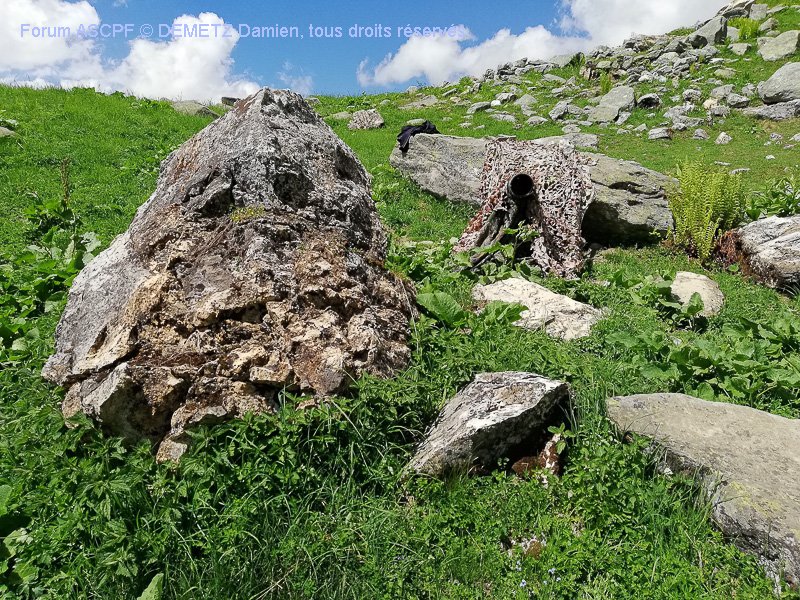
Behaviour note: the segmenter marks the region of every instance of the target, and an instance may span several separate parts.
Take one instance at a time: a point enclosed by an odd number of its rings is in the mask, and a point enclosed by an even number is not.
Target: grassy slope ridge
[[[164,573],[164,598],[768,598],[772,587],[754,560],[723,541],[707,520],[708,507],[688,480],[657,474],[637,444],[622,442],[603,419],[601,405],[608,395],[681,390],[751,405],[795,418],[799,415],[798,384],[774,379],[779,356],[800,360],[796,339],[790,333],[768,343],[760,333],[739,333],[744,319],[762,317],[797,325],[800,305],[726,271],[708,270],[682,256],[657,248],[615,250],[577,282],[537,279],[551,288],[608,310],[608,316],[587,339],[566,343],[509,327],[500,316],[469,317],[468,328],[446,326],[423,316],[415,327],[412,365],[391,381],[356,381],[352,394],[315,409],[295,411],[297,399],[287,394],[282,412],[199,431],[192,449],[179,468],[155,465],[146,443],[130,449],[86,422],[67,430],[57,408],[63,393],[44,384],[37,375],[51,348],[58,309],[35,317],[39,333],[24,357],[5,365],[0,377],[0,537],[14,531],[0,552],[0,598],[136,598],[157,573]],[[7,255],[21,250],[37,235],[23,214],[33,197],[52,198],[61,194],[58,166],[65,157],[72,161],[73,204],[86,230],[96,231],[104,245],[126,228],[134,212],[153,189],[158,161],[209,120],[179,115],[163,104],[83,91],[0,89],[0,115],[20,120],[19,138],[0,140],[0,241]],[[477,479],[401,481],[400,472],[420,435],[444,402],[479,371],[526,370],[569,381],[576,393],[576,413],[564,417],[575,433],[565,474],[547,486],[503,474]],[[447,133],[477,135],[507,133],[532,138],[560,133],[558,126],[515,130],[481,115],[474,117],[486,130],[460,130],[462,108],[398,111],[408,95],[321,98],[321,114],[380,105],[387,129],[351,133],[342,122],[333,125],[373,174],[377,205],[396,242],[389,265],[413,278],[420,289],[445,290],[469,308],[470,278],[452,274],[445,242],[460,232],[471,211],[428,196],[394,174],[386,163],[397,130],[407,119],[424,115]],[[797,121],[769,125],[734,116],[723,125],[736,142],[724,147],[697,141],[682,133],[666,144],[602,131],[601,151],[668,172],[686,156],[750,167],[749,185],[757,187],[797,163],[797,152],[762,146],[772,130],[790,136],[800,131]],[[701,328],[685,327],[646,298],[636,303],[627,287],[651,274],[698,271],[717,279],[728,299],[722,314]],[[661,371],[673,347],[686,351],[686,371]],[[753,53],[746,76],[757,82],[779,66],[761,63]],[[528,556],[507,547],[509,541],[535,538],[540,542]],[[554,101],[532,76],[545,115]],[[631,123],[659,121],[636,109]],[[477,99],[493,98],[495,90],[483,89]],[[742,373],[731,365],[750,359]],[[403,240],[435,242],[408,247]]]

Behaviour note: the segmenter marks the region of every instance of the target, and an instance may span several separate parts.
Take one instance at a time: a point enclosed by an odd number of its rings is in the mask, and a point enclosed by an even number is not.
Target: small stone
[[[746,54],[751,47],[751,45],[747,43],[734,43],[729,46],[729,49],[735,54],[739,56]]]
[[[5,127],[0,127],[0,138],[4,138],[13,137],[16,135],[15,132]]]
[[[728,68],[719,68],[713,74],[721,79],[731,79],[736,77],[736,71],[732,69]]]
[[[699,128],[700,129],[696,129],[693,135],[693,139],[700,140],[708,140],[710,137],[708,133],[703,129]]]
[[[640,97],[637,102],[637,105],[644,108],[658,108],[661,104],[661,98],[656,94],[647,94]]]
[[[715,144],[720,145],[726,145],[730,143],[734,139],[730,135],[725,132],[721,132],[715,141]]]
[[[541,125],[548,122],[548,119],[544,118],[540,116],[533,116],[527,120],[526,124],[533,127]]]
[[[704,307],[701,316],[712,317],[719,314],[724,304],[724,296],[717,283],[704,275],[687,272],[678,272],[675,277],[670,289],[673,300],[687,306],[695,293],[701,297]]]
[[[486,101],[482,102],[477,102],[473,104],[467,109],[466,114],[476,114],[474,113],[485,111],[491,107],[491,103]]]
[[[744,108],[748,106],[750,102],[749,98],[745,96],[733,93],[727,97],[727,102],[730,107],[735,108]]]
[[[424,124],[425,120],[426,119],[419,118],[415,119],[412,119],[406,122],[407,127],[408,126],[420,126]]]
[[[668,128],[661,127],[651,129],[648,134],[648,139],[651,140],[672,139],[672,131]]]

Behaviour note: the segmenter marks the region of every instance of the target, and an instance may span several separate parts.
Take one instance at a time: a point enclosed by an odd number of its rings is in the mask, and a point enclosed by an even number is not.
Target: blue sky
[[[352,94],[363,90],[356,77],[357,66],[365,57],[378,64],[388,53],[396,51],[404,39],[397,39],[397,27],[414,26],[448,27],[455,24],[465,24],[479,40],[488,38],[500,29],[510,28],[513,33],[520,33],[530,25],[553,25],[557,15],[556,3],[548,0],[536,0],[528,2],[488,2],[484,0],[462,0],[458,2],[434,2],[422,0],[406,0],[382,3],[352,1],[348,2],[315,2],[299,0],[290,1],[216,0],[128,0],[127,6],[115,6],[114,0],[94,0],[93,4],[104,22],[169,23],[178,15],[214,12],[228,23],[251,25],[298,25],[305,39],[241,39],[232,54],[238,72],[245,73],[260,83],[281,86],[279,75],[287,62],[293,65],[295,74],[304,73],[312,77],[316,93]],[[310,39],[307,30],[310,24],[330,27],[339,26],[346,30],[355,25],[370,26],[378,24],[392,27],[393,38],[351,39],[344,30],[342,39]],[[127,43],[109,43],[110,56],[121,57],[127,52]]]
[[[379,5],[363,0],[344,2],[217,0],[0,0],[0,83],[37,86],[50,85],[93,87],[102,91],[122,91],[144,97],[216,100],[222,95],[239,96],[250,94],[261,86],[288,87],[305,94],[352,94],[400,89],[412,84],[455,81],[464,75],[480,75],[488,68],[524,57],[547,59],[554,55],[590,49],[600,44],[616,45],[633,33],[662,33],[709,18],[725,3],[721,0],[528,0],[516,2],[404,0]],[[182,16],[185,26],[220,29],[224,23],[234,27],[234,35],[208,35],[200,38],[170,37],[167,28]],[[297,27],[298,37],[268,39],[242,36],[235,32],[241,24],[244,30],[267,26]],[[131,24],[130,31],[107,37],[80,37],[81,27]],[[453,28],[443,35],[409,37],[400,30],[406,27]],[[308,27],[341,28],[341,38],[313,38]],[[380,37],[353,37],[350,33],[353,26],[382,30]],[[54,35],[47,30],[34,30],[38,27],[62,28]],[[152,33],[141,34],[150,25]]]

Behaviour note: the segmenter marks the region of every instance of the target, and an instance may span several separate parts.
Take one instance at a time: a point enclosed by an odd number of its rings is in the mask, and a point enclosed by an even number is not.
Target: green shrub
[[[739,38],[741,41],[754,40],[758,37],[759,31],[759,22],[755,20],[747,18],[737,18],[730,21],[729,25],[739,30]]]
[[[609,93],[613,86],[613,82],[612,78],[608,72],[603,72],[600,76],[600,90],[603,95]]]
[[[794,175],[771,181],[763,192],[758,192],[752,195],[747,212],[748,216],[754,220],[762,217],[775,215],[786,217],[800,214],[800,178]]]
[[[670,235],[673,243],[704,260],[709,259],[719,235],[739,224],[744,217],[744,187],[740,176],[710,169],[698,163],[688,163],[678,167],[678,178],[681,186],[670,194],[669,203],[674,219],[674,225]]]

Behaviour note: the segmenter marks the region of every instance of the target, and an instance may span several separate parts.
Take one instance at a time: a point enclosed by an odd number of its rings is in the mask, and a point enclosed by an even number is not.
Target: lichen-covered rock
[[[741,264],[746,272],[754,275],[767,285],[787,292],[796,294],[800,288],[800,216],[782,218],[775,216],[759,220],[727,233],[721,243],[721,252],[729,262]]]
[[[760,46],[758,51],[761,57],[767,61],[775,61],[784,59],[796,53],[800,47],[800,31],[796,30],[784,32],[773,38],[767,38],[765,42]]]
[[[349,130],[362,130],[382,128],[385,124],[384,120],[377,110],[373,109],[364,110],[356,111],[352,116],[348,126]]]
[[[588,114],[588,120],[596,122],[610,122],[616,120],[622,111],[629,111],[633,109],[635,105],[635,90],[629,86],[617,86],[604,95],[597,106],[592,108]]]
[[[743,550],[756,555],[774,578],[781,573],[796,589],[800,582],[800,421],[776,416],[747,407],[718,402],[710,402],[678,394],[650,394],[609,399],[607,406],[609,418],[623,431],[629,431],[652,439],[665,449],[670,468],[698,477],[712,502],[712,517],[724,534]]]
[[[566,383],[550,380],[535,374],[520,372],[479,373],[473,381],[450,400],[440,413],[435,423],[409,464],[409,469],[417,473],[440,477],[453,472],[492,468],[500,458],[509,458],[508,452],[535,440],[543,431],[555,409],[569,398],[569,387]]]
[[[236,108],[185,143],[164,161],[155,193],[139,210],[130,228],[84,269],[75,280],[56,334],[56,349],[43,370],[45,378],[68,388],[64,406],[66,416],[82,411],[116,434],[161,442],[159,458],[176,458],[185,448],[184,430],[195,425],[271,410],[277,390],[286,388],[326,395],[342,390],[351,378],[365,372],[384,377],[405,364],[410,354],[405,344],[411,312],[406,286],[382,267],[387,243],[371,197],[369,176],[356,157],[298,94],[266,89],[236,104]]]

